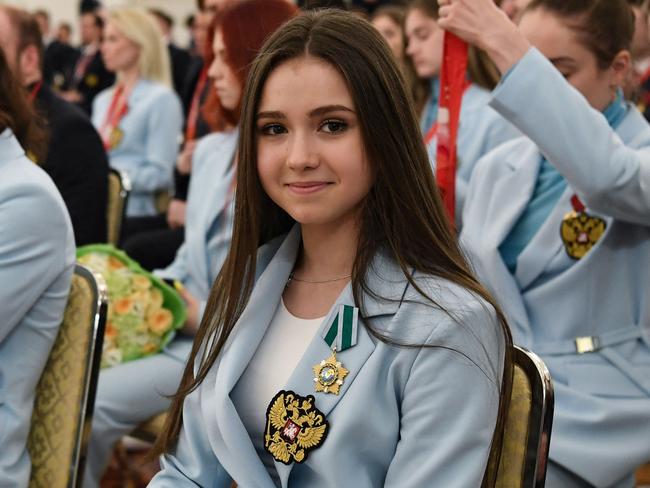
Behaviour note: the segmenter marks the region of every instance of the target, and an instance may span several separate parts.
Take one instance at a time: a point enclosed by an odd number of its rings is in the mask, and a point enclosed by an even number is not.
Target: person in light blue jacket
[[[521,135],[517,129],[488,105],[490,98],[489,91],[496,85],[497,77],[493,67],[482,52],[470,47],[468,66],[468,78],[462,100],[458,131],[457,150],[456,207],[457,223],[460,228],[461,212],[471,174],[477,161],[485,154],[500,144]],[[430,160],[435,171],[437,144],[436,130],[439,105],[438,100],[440,89],[439,77],[442,64],[443,42],[443,31],[438,25],[438,0],[414,0],[409,5],[405,22],[405,29],[408,39],[407,53],[411,58],[419,77],[427,81],[429,85],[428,98],[424,104],[420,122]]]
[[[634,106],[623,99],[620,88],[630,67],[629,47],[633,31],[633,16],[625,0],[533,0],[516,28],[489,0],[474,0],[471,5],[456,0],[446,1],[440,12],[440,25],[485,49],[505,75],[489,103],[527,136],[500,146],[479,161],[472,177],[465,207],[461,240],[477,272],[507,312],[515,341],[539,353],[549,368],[555,383],[555,412],[546,487],[633,487],[635,469],[650,459],[650,191],[650,127]]]
[[[28,486],[31,464],[26,445],[29,432],[36,387],[58,332],[66,303],[72,277],[75,257],[74,237],[71,222],[64,201],[49,176],[25,155],[25,147],[32,157],[42,155],[39,140],[40,131],[36,126],[37,118],[20,83],[13,77],[1,48],[0,50],[0,485],[4,488],[21,488]]]
[[[367,22],[348,12],[320,10],[293,18],[269,38],[252,66],[242,106],[234,229],[231,248],[215,283],[180,386],[156,449],[163,452],[162,471],[153,478],[151,487],[211,486],[216,488],[243,487],[434,487],[493,486],[487,461],[501,446],[504,410],[510,391],[510,335],[500,312],[466,266],[446,219],[417,123],[398,69],[379,33]]]
[[[183,284],[180,292],[187,305],[187,321],[179,335],[159,354],[102,370],[99,381],[84,486],[88,488],[97,486],[110,457],[115,442],[152,416],[164,412],[169,405],[169,397],[178,386],[184,366],[191,349],[192,338],[202,317],[211,287],[224,262],[231,242],[234,211],[234,199],[237,165],[236,151],[239,134],[237,127],[243,82],[250,64],[264,37],[292,16],[298,9],[284,0],[256,0],[237,4],[225,9],[213,27],[217,33],[214,47],[215,59],[208,72],[218,89],[217,112],[228,112],[235,126],[224,121],[220,131],[204,136],[197,144],[192,157],[192,176],[188,193],[185,238],[171,265],[164,269],[153,271],[157,276]],[[264,25],[257,25],[254,30],[238,28],[250,19],[259,17],[261,4],[273,11],[265,17]],[[222,33],[226,25],[236,34],[226,45]],[[233,45],[247,53],[242,59],[231,55]]]
[[[174,167],[182,133],[183,115],[181,103],[172,89],[168,53],[156,23],[144,9],[130,7],[119,7],[109,12],[101,50],[104,61],[109,70],[117,73],[117,81],[114,86],[100,93],[93,102],[92,119],[102,137],[112,167],[124,172],[129,178],[132,187],[127,206],[127,217],[155,216],[157,212],[154,197],[157,192],[171,189]]]

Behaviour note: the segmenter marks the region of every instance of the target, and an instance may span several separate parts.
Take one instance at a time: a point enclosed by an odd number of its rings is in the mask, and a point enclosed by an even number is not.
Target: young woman
[[[109,11],[101,51],[106,67],[117,74],[116,85],[100,93],[93,102],[93,122],[99,131],[109,156],[111,166],[127,173],[132,187],[127,208],[127,217],[151,217],[157,214],[154,198],[156,192],[169,189],[172,182],[172,175],[180,140],[183,120],[181,103],[171,87],[171,78],[168,52],[154,19],[143,9],[132,7],[122,7]],[[127,220],[124,231],[128,235],[147,225]],[[165,216],[158,216],[164,226]]]
[[[491,485],[484,476],[492,445],[500,446],[502,412],[509,394],[509,334],[497,308],[469,272],[446,221],[414,113],[397,68],[382,38],[369,23],[346,12],[324,10],[295,17],[270,38],[251,68],[242,105],[234,230],[230,252],[216,281],[178,393],[170,410],[166,434],[159,440],[158,449],[168,451],[151,486],[247,486],[270,487],[395,486],[410,487]]]
[[[218,131],[199,140],[193,156],[193,176],[189,187],[187,220],[184,242],[177,253],[174,261],[167,269],[156,271],[159,277],[180,281],[183,286],[181,293],[187,304],[188,318],[183,330],[162,353],[102,370],[99,381],[84,486],[89,487],[97,486],[111,454],[113,445],[140,423],[165,410],[169,404],[169,397],[178,386],[198,324],[203,314],[210,289],[222,265],[231,242],[234,205],[235,176],[237,167],[235,153],[238,137],[238,125],[243,84],[249,67],[265,38],[297,11],[296,7],[283,0],[248,0],[231,4],[218,14],[214,27],[214,59],[209,72],[218,96],[210,107],[220,113]]]
[[[404,30],[404,23],[406,12],[406,7],[398,5],[384,5],[376,9],[371,17],[371,24],[377,29],[387,42],[405,78],[405,81],[410,94],[415,102],[423,99],[426,88],[425,84],[418,78],[410,58],[406,54],[406,36]]]
[[[490,104],[528,136],[501,146],[481,160],[471,180],[461,236],[478,272],[505,308],[517,342],[541,354],[555,381],[555,409],[547,487],[633,487],[635,468],[650,459],[650,279],[650,127],[636,109],[621,98],[620,88],[630,67],[629,47],[633,33],[633,17],[625,0],[532,0],[517,28],[490,0],[446,0],[440,11],[440,24],[485,50],[504,74]]]
[[[462,100],[457,142],[458,164],[456,189],[457,209],[456,214],[460,216],[468,182],[474,167],[479,158],[498,145],[520,135],[518,131],[487,105],[489,98],[489,91],[496,85],[496,73],[492,72],[492,67],[487,61],[484,54],[472,49],[470,53],[467,84]],[[427,98],[422,106],[421,126],[431,161],[435,164],[437,140],[436,135],[438,108],[438,99],[440,88],[439,77],[442,63],[443,43],[443,31],[438,25],[438,0],[414,0],[409,5],[405,23],[405,28],[408,41],[407,54],[411,57],[417,73],[420,78],[428,81]]]
[[[26,444],[29,432],[36,387],[57,334],[64,312],[74,266],[75,252],[73,231],[68,213],[62,197],[48,175],[26,156],[26,150],[32,158],[41,158],[46,150],[45,135],[23,87],[11,71],[4,51],[0,47],[0,446],[0,486],[11,488],[28,486],[31,464]]]

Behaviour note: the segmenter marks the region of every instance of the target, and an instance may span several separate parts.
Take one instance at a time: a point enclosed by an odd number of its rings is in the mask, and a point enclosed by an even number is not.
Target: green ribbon
[[[355,346],[357,342],[358,324],[358,316],[359,308],[348,305],[340,305],[338,311],[326,333],[324,339],[327,344],[331,347],[336,346],[336,351],[340,352]]]

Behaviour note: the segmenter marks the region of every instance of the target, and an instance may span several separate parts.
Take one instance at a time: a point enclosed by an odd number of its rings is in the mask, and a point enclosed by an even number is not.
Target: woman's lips
[[[323,189],[330,184],[327,182],[298,182],[286,184],[291,192],[302,195],[308,194],[315,193]]]

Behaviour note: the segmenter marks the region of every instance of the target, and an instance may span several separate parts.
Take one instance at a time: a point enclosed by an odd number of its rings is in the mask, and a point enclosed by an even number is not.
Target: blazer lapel
[[[544,222],[541,227],[518,257],[515,277],[521,290],[525,290],[546,268],[550,262],[559,252],[563,252],[563,245],[560,235],[560,227],[564,216],[572,210],[570,200],[574,190],[567,186],[560,199]]]
[[[289,234],[267,267],[259,278],[245,310],[240,317],[223,349],[222,357],[218,364],[215,382],[216,399],[215,412],[217,425],[221,435],[219,440],[213,447],[217,456],[225,469],[243,486],[273,486],[272,481],[257,454],[249,435],[238,414],[230,397],[231,392],[253,356],[268,327],[283,292],[283,287],[277,285],[286,282],[293,267],[300,244],[300,235],[298,225]]]
[[[528,344],[530,337],[527,315],[518,284],[504,263],[498,249],[520,217],[532,195],[542,157],[534,145],[530,144],[521,149],[517,154],[509,155],[508,166],[510,173],[503,174],[497,179],[491,192],[481,191],[486,197],[486,202],[475,202],[476,215],[468,214],[464,220],[462,235],[462,245],[469,250],[470,260],[482,281],[489,287],[492,293],[504,306],[511,328],[516,329],[517,343],[524,345]],[[488,221],[485,216],[492,216],[493,220]]]
[[[376,347],[376,341],[365,328],[360,317],[357,332],[357,341],[356,345],[341,352],[337,352],[336,357],[349,372],[344,381],[338,394],[315,392],[313,367],[331,355],[332,350],[325,341],[324,337],[342,304],[355,306],[351,284],[348,284],[339,297],[305,352],[284,388],[302,396],[313,395],[315,399],[315,407],[327,417],[345,395],[365,363]],[[395,314],[398,308],[406,286],[406,280],[400,268],[380,255],[374,261],[368,276],[368,282],[378,285],[376,291],[377,297],[366,296],[363,307],[367,320],[380,315]],[[288,486],[288,480],[295,463],[287,465],[274,461],[283,487]],[[379,299],[386,296],[387,300]]]

